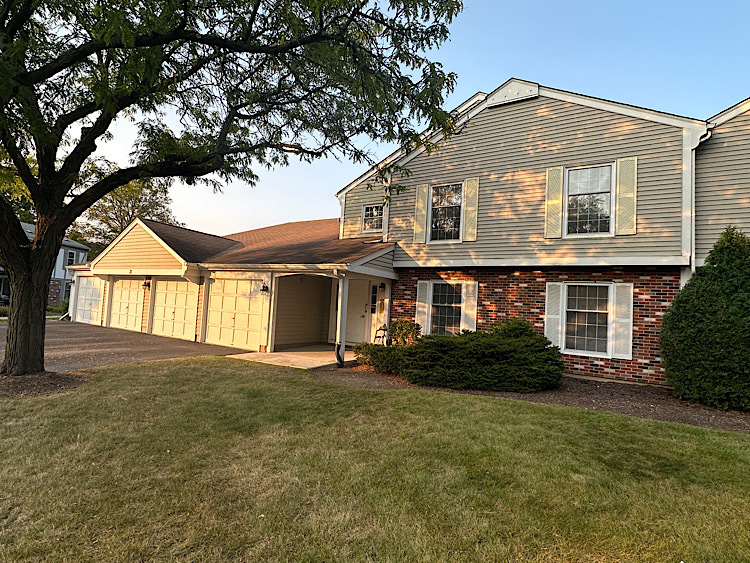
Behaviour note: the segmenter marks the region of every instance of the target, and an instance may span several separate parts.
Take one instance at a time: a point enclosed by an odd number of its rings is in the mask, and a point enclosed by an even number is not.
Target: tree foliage
[[[83,215],[83,221],[78,222],[78,230],[86,240],[103,247],[108,245],[129,225],[137,218],[151,219],[172,225],[181,225],[175,218],[170,208],[171,202],[168,186],[165,182],[159,182],[151,180],[136,180],[118,188],[105,196],[89,208]]]
[[[0,12],[0,142],[33,203],[37,221],[35,238],[30,246],[8,199],[0,197],[0,262],[8,270],[16,303],[28,303],[29,310],[15,310],[10,319],[4,372],[41,369],[41,359],[30,360],[33,350],[43,350],[43,299],[59,245],[67,229],[87,209],[116,188],[136,180],[180,178],[211,183],[236,178],[254,183],[258,167],[284,165],[291,155],[310,160],[331,153],[358,161],[372,162],[369,153],[358,145],[368,139],[397,143],[408,150],[427,141],[419,130],[452,132],[451,115],[440,109],[455,77],[425,55],[448,38],[448,25],[461,9],[461,0],[392,0],[386,3],[360,0],[218,0],[123,0],[117,3],[88,0],[2,0]],[[111,139],[113,124],[131,118],[139,124],[129,163],[105,163],[97,147]],[[40,328],[35,334],[22,332],[28,326]]]
[[[700,267],[679,293],[664,315],[660,341],[667,380],[679,396],[694,401],[725,409],[750,410],[750,238],[734,227],[728,227],[719,238],[707,258],[704,266]]]

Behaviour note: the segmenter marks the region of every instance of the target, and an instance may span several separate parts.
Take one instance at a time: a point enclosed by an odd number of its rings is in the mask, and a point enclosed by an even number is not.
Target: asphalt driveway
[[[66,371],[122,363],[195,356],[223,356],[242,353],[241,349],[204,344],[111,328],[61,321],[47,321],[45,348],[45,369],[49,371]],[[7,328],[7,322],[0,322],[0,360],[4,357]]]

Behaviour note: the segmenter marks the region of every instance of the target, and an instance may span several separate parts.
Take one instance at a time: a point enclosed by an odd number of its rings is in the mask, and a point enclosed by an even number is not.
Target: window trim
[[[425,227],[426,231],[425,236],[426,243],[431,244],[453,244],[463,242],[463,235],[465,204],[465,190],[466,180],[458,182],[449,182],[429,185],[427,203],[427,221]],[[431,239],[432,225],[432,199],[433,189],[453,185],[460,185],[462,189],[461,209],[460,214],[459,237],[456,239],[445,240]]]
[[[564,167],[563,172],[563,190],[562,213],[562,238],[615,238],[615,218],[617,183],[617,160],[613,161],[581,166]],[[608,165],[611,169],[610,202],[610,219],[609,232],[587,233],[568,233],[568,207],[569,171],[601,167]]]
[[[382,203],[369,203],[362,205],[360,219],[361,217],[360,226],[360,233],[381,233],[384,231],[385,213],[385,205]],[[375,207],[380,205],[381,209],[381,229],[365,229],[365,207]]]
[[[66,261],[66,266],[70,266],[75,264],[76,260],[76,252],[72,250],[68,250],[67,252]],[[71,260],[72,257],[72,262]]]
[[[428,299],[427,332],[423,329],[422,334],[432,334],[433,301],[434,293],[434,286],[437,285],[451,285],[449,286],[461,285],[460,308],[459,319],[462,319],[465,304],[464,287],[464,280],[430,280]],[[459,334],[461,330],[461,323],[459,326]]]
[[[560,320],[561,330],[561,352],[564,354],[590,357],[605,358],[613,359],[613,353],[614,343],[613,339],[614,307],[614,282],[563,282],[563,293],[561,301],[561,316]],[[571,349],[567,348],[566,343],[566,336],[568,289],[571,286],[608,287],[607,326],[607,353],[591,351]]]

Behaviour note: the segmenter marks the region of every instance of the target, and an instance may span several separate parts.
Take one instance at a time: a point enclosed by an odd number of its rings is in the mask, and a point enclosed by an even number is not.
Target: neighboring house
[[[51,306],[59,305],[62,300],[70,296],[72,281],[72,275],[66,267],[86,261],[88,247],[66,237],[63,240],[51,278],[48,302]],[[5,303],[9,300],[10,290],[7,273],[0,267],[0,301]],[[35,229],[34,224],[20,222],[29,240],[33,240]]]
[[[383,204],[383,188],[373,168],[339,192],[341,219],[292,223],[219,238],[149,221],[136,221],[89,266],[75,266],[77,300],[71,311],[75,320],[252,349],[270,351],[310,343],[335,342],[339,355],[343,344],[373,339],[377,328],[398,319],[416,320],[427,334],[487,329],[491,324],[513,316],[524,317],[562,349],[568,373],[648,383],[664,382],[658,342],[661,316],[728,223],[750,230],[750,100],[705,121],[688,118],[549,88],[513,78],[490,94],[476,94],[456,110],[458,132],[449,139],[433,138],[440,150],[393,154],[378,165],[395,164],[408,168],[412,174],[389,178],[395,189],[388,205]]]

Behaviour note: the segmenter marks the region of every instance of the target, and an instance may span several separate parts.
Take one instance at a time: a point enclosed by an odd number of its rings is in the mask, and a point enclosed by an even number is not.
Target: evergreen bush
[[[662,357],[667,379],[677,395],[689,400],[724,409],[750,410],[750,238],[734,227],[728,227],[720,236],[707,258],[704,266],[698,268],[695,274],[682,289],[664,315],[660,339]]]

